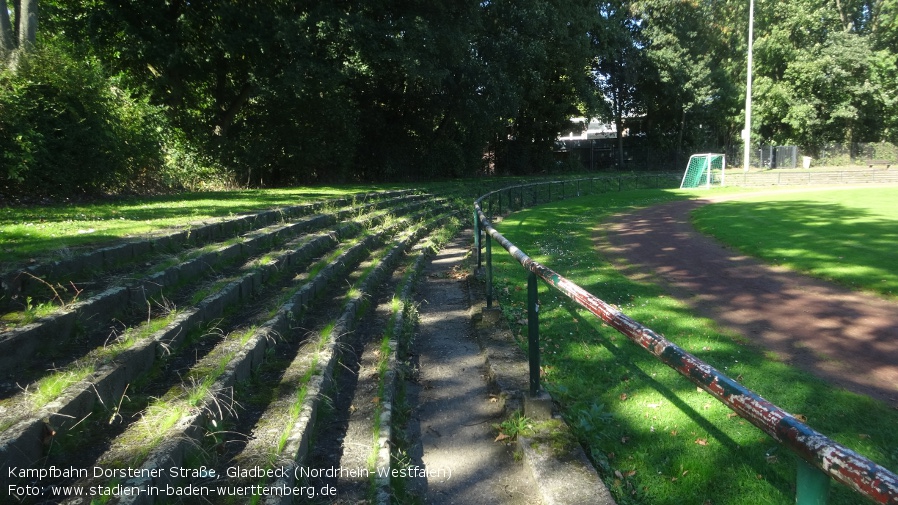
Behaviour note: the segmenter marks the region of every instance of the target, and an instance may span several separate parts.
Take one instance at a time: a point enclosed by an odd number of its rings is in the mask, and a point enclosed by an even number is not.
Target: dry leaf
[[[803,423],[805,423],[807,422],[807,418],[805,415],[801,414],[794,414],[794,418]]]
[[[707,439],[704,439],[700,438],[695,440],[695,443],[702,446],[707,446],[708,444],[708,443]]]
[[[734,412],[731,412],[727,414],[727,417],[730,418],[738,417],[738,414]]]
[[[627,444],[630,438],[631,437],[626,437],[621,437],[621,443],[623,444]]]
[[[501,433],[495,438],[494,442],[497,442],[511,438],[509,436],[503,433]]]
[[[630,477],[636,474],[637,473],[636,470],[632,470],[627,472],[623,475],[626,477]]]
[[[677,436],[678,432],[677,430],[671,430],[670,433],[671,436]]]
[[[626,401],[628,399],[628,395],[626,393],[622,393],[620,396],[620,400],[622,401]]]

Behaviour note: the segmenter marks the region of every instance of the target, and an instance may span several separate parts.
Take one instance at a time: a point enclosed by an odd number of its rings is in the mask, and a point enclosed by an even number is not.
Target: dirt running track
[[[851,291],[765,264],[724,247],[718,242],[695,231],[689,222],[689,212],[711,200],[689,200],[664,204],[615,217],[607,228],[607,236],[599,240],[600,248],[618,260],[623,259],[630,272],[659,278],[671,293],[692,306],[697,312],[742,335],[759,346],[774,351],[785,361],[811,372],[837,386],[876,398],[898,408],[898,304]]]

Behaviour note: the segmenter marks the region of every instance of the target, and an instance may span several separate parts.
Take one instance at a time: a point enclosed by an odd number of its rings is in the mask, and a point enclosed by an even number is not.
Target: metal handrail
[[[595,315],[720,401],[739,415],[800,456],[799,462],[805,462],[810,465],[799,464],[796,503],[825,503],[829,481],[821,476],[817,470],[878,503],[898,505],[898,475],[876,463],[837,443],[803,423],[795,417],[681,348],[664,337],[627,316],[615,307],[598,298],[556,272],[532,259],[495,229],[481,208],[481,201],[507,188],[484,194],[474,202],[475,232],[479,258],[481,229],[487,233],[487,263],[491,266],[491,249],[489,241],[494,239],[526,269]],[[532,315],[538,312],[538,307],[528,307]],[[490,270],[488,289],[492,289],[492,274]]]

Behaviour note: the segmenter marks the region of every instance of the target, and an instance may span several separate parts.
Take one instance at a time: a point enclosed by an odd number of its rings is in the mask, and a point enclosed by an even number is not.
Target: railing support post
[[[800,457],[796,457],[798,461],[797,470],[796,505],[826,505],[828,501],[830,478],[821,471]]]
[[[492,308],[493,296],[493,281],[492,258],[492,241],[491,237],[487,232],[486,237],[486,254],[487,276],[486,294],[487,302],[487,308]]]
[[[479,269],[482,265],[481,240],[481,226],[478,214],[475,208],[474,215],[474,238],[476,251],[477,265]]]
[[[528,336],[529,376],[530,396],[534,397],[538,394],[540,387],[540,362],[538,314],[539,310],[537,277],[535,273],[531,272],[528,277]]]

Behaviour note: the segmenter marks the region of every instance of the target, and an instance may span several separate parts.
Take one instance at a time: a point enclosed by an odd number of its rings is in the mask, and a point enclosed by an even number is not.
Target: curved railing
[[[485,199],[491,207],[496,195],[504,191],[510,194],[521,188],[531,188],[543,184],[559,184],[559,180],[505,188],[485,194],[474,201],[475,239],[479,265],[481,261],[481,236],[485,231],[487,259],[488,305],[492,303],[491,241],[495,240],[529,272],[528,289],[528,320],[530,344],[530,394],[535,395],[539,388],[538,305],[536,297],[537,277],[571,299],[720,401],[739,415],[800,456],[799,460],[796,499],[797,504],[825,504],[830,478],[842,483],[877,503],[898,504],[898,475],[832,440],[801,422],[795,417],[681,348],[661,335],[623,314],[620,310],[589,293],[579,286],[551,269],[535,261],[496,230],[481,207]]]

